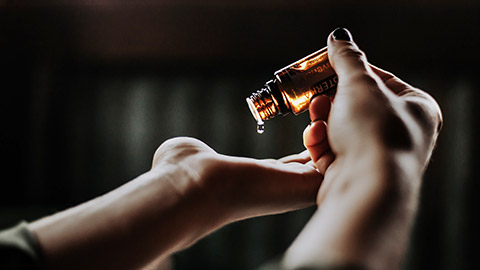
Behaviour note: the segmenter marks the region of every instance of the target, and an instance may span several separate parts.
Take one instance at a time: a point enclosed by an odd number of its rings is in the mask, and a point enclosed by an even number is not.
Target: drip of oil
[[[265,130],[265,126],[264,122],[260,120],[260,121],[257,122],[257,133],[259,134],[263,134]]]

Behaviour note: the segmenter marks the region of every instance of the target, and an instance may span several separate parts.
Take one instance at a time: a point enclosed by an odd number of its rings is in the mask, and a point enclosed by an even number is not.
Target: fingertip
[[[317,170],[323,175],[325,175],[326,171],[331,164],[332,164],[335,159],[335,155],[330,151],[328,151],[328,152],[322,155],[315,163]]]
[[[338,27],[340,28],[336,28],[331,34],[331,38],[335,41],[340,41],[338,40],[345,41],[352,41],[353,39],[351,34],[346,28]]]
[[[312,123],[305,129],[303,137],[304,137],[304,144],[307,149],[311,150],[310,148],[320,144],[321,143],[326,140],[327,136],[327,123],[324,121],[319,120]]]
[[[345,78],[350,77],[350,75],[365,73],[366,68],[368,62],[364,53],[359,48],[353,39],[351,33],[347,30],[343,28],[338,28],[330,34],[328,41],[328,55],[330,63],[340,79],[341,77]]]
[[[303,139],[305,145],[306,138],[310,132],[311,126],[311,124],[310,124],[304,129],[303,134]]]
[[[327,45],[330,51],[334,45],[334,44],[342,42],[353,42],[353,38],[351,33],[350,32],[350,31],[345,28],[338,27],[340,28],[337,28],[333,31],[330,34],[327,40]]]

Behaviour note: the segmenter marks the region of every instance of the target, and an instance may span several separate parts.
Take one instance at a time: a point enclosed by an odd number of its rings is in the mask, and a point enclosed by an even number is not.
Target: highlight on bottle
[[[257,133],[264,133],[264,121],[271,119],[278,115],[285,115],[291,113],[297,115],[307,110],[311,100],[315,95],[324,94],[333,97],[338,83],[338,77],[329,63],[327,47],[325,47],[275,72],[272,80],[268,81],[261,89],[251,94],[246,100],[252,114],[257,123]]]

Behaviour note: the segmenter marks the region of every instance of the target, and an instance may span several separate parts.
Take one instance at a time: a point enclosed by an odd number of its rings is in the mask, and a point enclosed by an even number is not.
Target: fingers
[[[329,60],[331,64],[338,76],[338,82],[335,100],[337,111],[341,111],[341,115],[345,118],[344,120],[349,121],[349,119],[362,119],[367,122],[373,115],[378,115],[376,108],[382,108],[390,96],[396,96],[388,91],[379,77],[372,71],[364,53],[358,47],[352,39],[351,35],[346,29],[338,28],[329,36],[328,45]]]
[[[376,73],[390,90],[406,101],[407,107],[414,117],[414,118],[422,121],[421,126],[425,127],[434,126],[437,134],[441,129],[443,120],[440,108],[437,102],[427,93],[406,83],[391,73],[370,64],[372,71]]]
[[[220,175],[215,182],[220,185],[215,189],[221,191],[217,193],[221,197],[222,205],[226,205],[234,208],[228,210],[228,215],[233,215],[232,220],[236,220],[261,215],[281,213],[302,208],[313,205],[315,203],[318,190],[323,180],[323,177],[310,162],[303,164],[296,162],[283,163],[270,160],[261,160],[224,156],[225,163],[221,165]]]
[[[341,79],[349,81],[350,78],[354,78],[369,73],[369,68],[368,63],[365,55],[358,47],[353,40],[351,34],[346,29],[338,28],[328,37],[328,48],[329,60],[336,72],[340,80]]]
[[[312,99],[309,109],[310,118],[312,122],[305,130],[303,135],[304,143],[310,155],[312,162],[316,164],[317,169],[320,173],[324,174],[328,166],[332,161],[333,163],[334,156],[330,149],[327,137],[327,122],[331,106],[331,100],[326,96],[321,95]]]
[[[369,65],[371,69],[384,83],[392,92],[400,96],[415,91],[413,87],[399,79],[399,78],[389,72],[379,68],[373,65],[369,64]]]
[[[375,75],[379,77],[388,88],[394,93],[398,95],[403,95],[418,91],[392,74],[373,65],[369,64],[365,55],[358,47],[353,40],[351,35],[346,29],[338,28],[329,36],[328,45],[329,59],[336,72],[339,77],[339,81],[345,85],[349,85],[358,84],[364,82],[370,83],[375,81]],[[340,87],[340,91],[347,89],[354,89],[349,87]]]
[[[325,121],[318,120],[312,123],[305,129],[304,134],[304,142],[305,146],[310,154],[312,160],[315,164],[319,172],[323,175],[328,167],[334,160],[334,156],[331,151],[327,136],[327,125]]]
[[[279,159],[280,162],[285,163],[297,162],[298,163],[305,164],[310,161],[311,161],[311,158],[307,150],[306,150],[302,152],[301,153],[289,155]]]
[[[311,156],[313,161],[316,162],[321,155],[328,149],[327,130],[327,125],[325,121],[316,121],[312,123],[305,129],[303,138],[305,147],[309,150]]]
[[[330,146],[328,142],[327,129],[327,123],[329,112],[330,112],[331,102],[329,98],[325,96],[318,96],[313,99],[310,105],[309,114],[310,112],[310,118],[312,122],[304,131],[304,144],[310,154],[311,159],[315,164],[319,172],[323,175],[328,167],[334,160],[334,156],[330,149]]]
[[[331,106],[331,102],[330,98],[324,95],[320,95],[313,98],[309,106],[309,113],[311,121],[311,122],[320,121],[325,121],[325,123],[328,119],[329,114]]]
[[[304,134],[304,144],[309,151],[313,161],[316,162],[322,154],[326,152],[327,149],[322,149],[328,147],[327,132],[327,127],[326,120],[327,122],[331,104],[330,99],[326,96],[322,95],[314,98],[310,104],[309,110],[310,118],[312,123],[305,129]]]
[[[384,90],[383,87],[375,82],[379,78],[387,87],[392,92],[398,95],[420,92],[415,89],[392,74],[373,65],[369,64],[365,55],[358,47],[353,40],[351,35],[346,29],[338,28],[329,36],[328,43],[329,60],[334,68],[339,78],[339,84],[343,85],[336,91],[343,92],[349,90],[357,90],[361,87],[343,87],[352,85],[363,86],[373,85],[380,90]]]

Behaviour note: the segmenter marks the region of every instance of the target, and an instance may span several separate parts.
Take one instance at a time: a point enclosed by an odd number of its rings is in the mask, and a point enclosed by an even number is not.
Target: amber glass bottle
[[[320,94],[325,94],[330,96],[334,95],[338,81],[338,77],[332,68],[329,62],[327,48],[324,48],[290,65],[275,72],[272,80],[268,81],[262,89],[252,94],[246,99],[253,116],[260,127],[264,121],[281,114],[287,114],[291,112],[296,115],[301,113],[307,110],[313,96]]]

